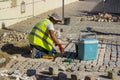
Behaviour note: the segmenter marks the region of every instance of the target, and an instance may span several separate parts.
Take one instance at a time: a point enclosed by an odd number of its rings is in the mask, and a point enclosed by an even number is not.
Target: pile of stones
[[[80,20],[81,21],[90,21],[103,22],[120,22],[120,17],[118,16],[113,16],[112,14],[106,13],[98,13],[98,15],[87,16],[83,16]]]
[[[0,34],[0,44],[3,44],[11,42],[17,42],[22,40],[26,40],[28,35],[27,31],[26,33],[25,33],[14,31],[9,31],[11,32],[7,32]]]
[[[73,73],[71,74],[70,78],[67,77],[67,73],[65,72],[59,72],[57,68],[55,67],[56,68],[52,67],[49,67],[48,74],[47,76],[41,77],[38,75],[37,76],[34,70],[29,71],[29,72],[26,73],[28,74],[21,75],[21,74],[20,70],[15,70],[14,72],[10,74],[8,71],[9,70],[4,70],[0,72],[0,80],[102,80],[100,78],[95,76],[91,74],[90,76],[90,74],[85,76],[86,77],[79,78],[79,76],[77,74]],[[112,72],[108,72],[106,76],[108,79],[117,80],[118,80],[118,77],[116,73]],[[49,77],[50,76],[52,77]]]
[[[9,32],[5,32],[0,34],[0,43],[1,49],[4,47],[4,49],[9,50],[11,49],[11,51],[14,51],[15,49],[14,49],[8,45],[9,46],[5,46],[7,44],[17,42],[22,43],[19,41],[27,41],[27,39],[28,33],[24,33],[15,31],[11,31]],[[6,65],[9,61],[10,59],[10,55],[6,53],[4,53],[6,52],[2,50],[0,54],[0,67],[2,67]],[[17,51],[22,51],[20,48],[20,50],[16,48],[16,50]]]

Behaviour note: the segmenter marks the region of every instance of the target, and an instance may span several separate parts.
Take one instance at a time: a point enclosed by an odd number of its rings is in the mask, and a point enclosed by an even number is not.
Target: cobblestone
[[[116,64],[117,67],[120,67],[120,61],[117,61]]]
[[[77,75],[73,74],[71,74],[71,80],[78,80]]]
[[[49,67],[49,74],[53,75],[54,74],[58,75],[58,67],[56,66],[53,66]]]
[[[67,80],[67,75],[64,73],[60,72],[58,75],[58,80]]]
[[[105,72],[106,68],[106,66],[100,66],[99,68],[99,72]]]
[[[93,69],[92,67],[93,71],[98,72],[99,70],[99,66],[93,66]]]
[[[62,57],[60,57],[56,58],[54,62],[50,60],[39,59],[35,59],[25,58],[25,60],[19,59],[14,59],[7,65],[7,69],[8,69],[10,73],[12,73],[16,70],[18,69],[22,71],[21,75],[22,74],[28,73],[26,74],[30,75],[34,75],[36,74],[41,75],[41,71],[48,71],[48,68],[52,65],[56,65],[56,66],[61,65],[62,67],[60,71],[62,70],[64,72],[66,71],[67,73],[67,69],[71,69],[72,70],[71,72],[79,71],[88,72],[106,72],[113,69],[117,69],[120,70],[120,48],[119,39],[117,43],[116,40],[116,36],[113,36],[97,35],[97,39],[99,40],[98,48],[97,59],[95,60],[91,60],[87,61],[81,60],[77,58],[76,59],[75,52],[75,46],[74,42],[70,43],[68,47],[65,49],[66,53],[70,54],[70,55],[66,56],[74,59],[72,63],[67,63],[62,61],[66,58]],[[81,22],[79,21],[80,17],[72,16],[70,25],[56,25],[59,31],[59,28],[64,28],[64,32],[60,35],[64,37],[62,38],[68,37],[72,39],[78,39],[79,34],[80,30],[85,30],[86,26],[92,26],[90,27],[95,28],[95,30],[107,32],[109,33],[113,31],[114,33],[118,33],[120,32],[118,26],[119,28],[119,23],[109,23],[109,24],[105,22],[105,23],[90,22],[86,21],[87,22]],[[62,74],[58,74],[58,79],[61,80],[67,80],[67,74],[61,73]],[[22,35],[25,35],[25,37],[27,36],[27,32],[26,34],[19,33]],[[70,12],[74,12],[74,14],[77,14],[73,11],[69,10]],[[114,43],[112,38],[114,38],[115,42]],[[23,41],[23,38],[19,39],[21,40],[22,39]],[[58,67],[60,70],[60,66]],[[25,30],[26,31],[24,28],[23,31]],[[110,39],[107,38],[110,37]],[[28,26],[27,27],[28,29]],[[60,26],[62,27],[59,27]],[[117,29],[119,30],[116,30]],[[99,37],[100,36],[102,37]]]
[[[95,77],[92,75],[87,75],[89,76],[85,76],[85,80],[95,80]]]
[[[103,64],[104,66],[108,66],[108,62],[110,62],[108,60],[104,60]]]
[[[57,66],[60,71],[60,69],[59,64],[60,66],[64,66],[64,68],[67,68],[62,70],[61,68],[62,71],[66,71],[70,69],[72,72],[77,71],[94,72],[92,71],[99,72],[104,72],[114,69],[120,69],[117,67],[120,67],[119,65],[120,65],[119,59],[120,59],[117,55],[111,56],[112,54],[113,53],[107,50],[108,49],[108,45],[106,43],[106,48],[105,46],[103,47],[102,45],[102,49],[100,48],[98,48],[102,50],[99,50],[98,54],[98,58],[95,60],[83,61],[85,60],[78,60],[74,59],[72,63],[62,62],[65,58],[63,59],[58,57],[58,60],[57,57],[55,62],[53,62],[50,60],[49,62],[43,61],[40,59],[34,59],[30,61],[28,60],[18,61],[20,60],[13,60],[13,64],[10,64],[8,68],[9,68],[10,72],[11,73],[12,73],[16,70],[19,69],[17,70],[22,70],[22,74],[21,72],[22,75],[26,73],[29,75],[33,75],[38,74],[42,71],[44,70],[48,70],[49,66],[53,65]],[[113,54],[116,54],[114,51]],[[34,72],[32,72],[33,69]],[[109,52],[106,52],[107,51]],[[58,62],[60,63],[57,63]],[[31,73],[30,71],[31,70]]]

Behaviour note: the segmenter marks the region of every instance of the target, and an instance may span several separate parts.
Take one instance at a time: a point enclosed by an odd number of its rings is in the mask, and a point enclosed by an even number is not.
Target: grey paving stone
[[[118,53],[117,58],[120,58],[120,54],[119,55]]]
[[[110,56],[106,57],[105,57],[103,61],[110,61]]]
[[[69,62],[63,62],[63,65],[66,66],[70,64]]]
[[[10,74],[11,74],[16,70],[11,68],[10,68],[8,72]]]
[[[119,51],[117,57],[119,57],[120,59],[120,53]]]
[[[87,62],[86,60],[86,65],[90,65],[92,62],[92,60],[88,60]]]
[[[65,73],[61,72],[58,74],[58,80],[67,80],[67,75]]]
[[[85,65],[80,65],[80,68],[85,68]]]
[[[97,63],[97,65],[100,65],[100,67],[103,63],[105,51],[104,47],[102,50],[101,48],[101,52],[99,52]]]
[[[32,65],[33,63],[32,62],[28,62],[28,65]]]
[[[85,63],[86,65],[86,61],[82,60],[79,62],[84,65]]]
[[[72,66],[71,69],[73,71],[78,71],[78,67],[76,66]]]
[[[62,62],[61,59],[62,61],[61,57],[57,57],[55,60],[55,62],[60,63]]]
[[[29,61],[25,63],[28,65],[35,65],[35,62],[33,61],[29,62]],[[23,64],[24,64],[24,63],[23,62]]]
[[[117,57],[117,61],[120,61],[120,57]]]
[[[27,66],[29,65],[25,62],[26,63],[20,64],[24,66],[21,66],[25,69],[27,69],[26,65]]]
[[[85,67],[83,67],[79,66],[78,69],[78,71],[85,71]]]
[[[86,78],[83,80],[95,80],[95,77],[92,75],[88,75],[84,77]]]
[[[112,57],[116,57],[117,55],[117,51],[113,52],[111,54]]]
[[[117,46],[116,45],[112,45],[112,52],[116,52],[117,51],[116,48]]]
[[[120,61],[117,61],[116,64],[117,67],[120,67]]]
[[[44,69],[42,68],[47,69],[50,67],[46,65],[48,64],[46,63],[42,64],[39,66],[39,69]]]
[[[87,72],[92,72],[94,70],[91,68],[87,69],[84,70]]]
[[[15,70],[19,68],[18,67],[17,65],[14,65],[11,69]]]
[[[99,72],[105,72],[106,68],[106,66],[100,66],[99,68]]]
[[[75,74],[71,74],[71,80],[78,80],[77,75]]]
[[[111,53],[111,49],[107,47],[106,46],[106,51],[107,53]]]
[[[104,54],[106,49],[106,45],[103,44],[102,47],[102,49],[100,49],[101,53],[103,53]]]
[[[71,67],[73,66],[69,65],[67,66],[67,70],[68,68],[71,69]]]
[[[93,66],[92,70],[93,68],[93,71],[98,72],[99,68],[99,66]]]
[[[117,60],[117,58],[115,57],[111,57],[111,61],[116,62]]]
[[[38,65],[32,65],[34,66],[30,66],[30,68],[35,69],[39,68],[38,67]]]
[[[9,64],[9,68],[11,68],[19,61],[15,60],[10,63],[12,64]]]
[[[115,68],[112,66],[107,66],[106,71],[107,72],[113,70]]]
[[[31,76],[28,78],[31,80],[38,80],[35,75]]]
[[[91,65],[85,65],[86,70],[87,69],[91,69]]]
[[[27,76],[31,76],[36,75],[36,70],[34,69],[28,69],[26,72]]]
[[[116,66],[114,61],[109,61],[109,66],[111,66],[115,67]]]
[[[117,49],[119,53],[120,51],[120,46],[117,46]]]
[[[106,47],[108,51],[112,51],[111,50],[112,45],[111,44],[107,44],[107,46]]]
[[[98,66],[102,66],[103,64],[103,60],[100,60],[99,58],[97,65]]]
[[[68,65],[72,66],[76,66],[76,63],[69,63]]]
[[[104,67],[105,66],[109,66],[108,65],[109,60],[105,59],[103,62]]]
[[[32,65],[28,65],[24,66],[27,68],[24,69],[28,69],[32,68]],[[24,67],[23,66],[23,68],[24,68]]]
[[[94,59],[91,63],[91,65],[95,65],[93,66],[97,65],[97,58],[95,61]]]
[[[49,74],[51,75],[56,74],[54,75],[58,75],[58,67],[56,66],[52,66],[50,67],[49,68]]]
[[[59,64],[58,64],[58,69],[62,71],[66,71],[69,67],[70,70],[71,66],[69,64],[67,68],[63,65]]]
[[[118,67],[117,67],[113,69],[113,72],[117,74],[119,74],[120,68]]]
[[[75,67],[76,66],[78,67],[82,65],[80,63],[76,63]]]
[[[79,64],[80,60],[76,59],[74,59],[73,62]]]
[[[18,62],[12,67],[19,68],[17,67],[21,66],[20,62]]]

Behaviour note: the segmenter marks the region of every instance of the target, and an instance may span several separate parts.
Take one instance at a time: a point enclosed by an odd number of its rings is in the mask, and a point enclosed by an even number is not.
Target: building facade
[[[0,28],[7,27],[18,22],[25,20],[32,17],[43,13],[53,9],[61,7],[62,5],[63,0],[0,0]],[[78,0],[64,0],[64,3],[65,5],[76,1]]]

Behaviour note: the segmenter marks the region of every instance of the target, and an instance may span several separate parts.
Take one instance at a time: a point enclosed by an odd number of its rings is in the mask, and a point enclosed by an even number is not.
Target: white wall
[[[0,2],[0,28],[2,28],[5,24],[5,27],[7,27],[11,25],[26,19],[37,15],[41,14],[48,11],[62,6],[62,2],[63,0],[15,0],[17,1],[17,6],[15,7],[11,7],[12,0],[7,0],[9,1]],[[22,1],[26,2],[25,3],[25,13],[21,13],[21,5]],[[66,5],[67,4],[77,1],[78,0],[64,0]]]

